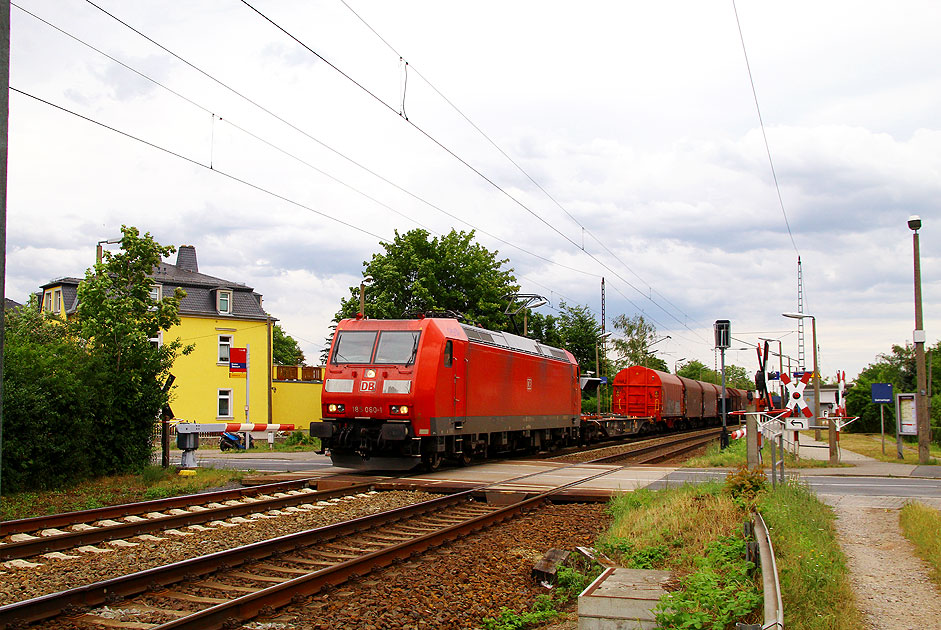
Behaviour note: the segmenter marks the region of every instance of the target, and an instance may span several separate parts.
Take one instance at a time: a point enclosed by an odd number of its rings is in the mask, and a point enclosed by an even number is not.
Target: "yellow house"
[[[276,320],[262,309],[262,296],[246,285],[199,273],[195,246],[183,245],[178,250],[176,264],[162,263],[152,272],[152,296],[157,299],[172,294],[178,286],[187,292],[180,305],[180,324],[160,333],[152,341],[158,344],[175,339],[195,346],[190,354],[176,358],[172,371],[175,381],[170,404],[176,418],[189,421],[210,422],[217,421],[292,424],[299,428],[320,417],[320,379],[309,379],[305,387],[297,383],[273,383],[272,350],[272,326]],[[76,310],[79,278],[67,277],[43,285],[40,307],[47,312],[67,316]],[[233,348],[247,348],[247,378],[230,377],[229,358]]]

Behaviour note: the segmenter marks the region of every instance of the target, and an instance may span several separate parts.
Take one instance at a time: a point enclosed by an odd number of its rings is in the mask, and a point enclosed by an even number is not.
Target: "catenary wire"
[[[531,175],[450,99],[444,94],[426,77],[410,63],[405,62],[409,68],[480,135],[549,199],[556,206],[604,249],[611,256],[652,291],[657,293],[664,301],[689,320],[688,315],[657,290],[638,274],[575,217],[547,190],[535,179]],[[357,19],[397,56],[404,61],[404,56],[383,37],[358,13],[344,0],[339,0]]]
[[[650,296],[646,294],[592,253],[582,248],[573,240],[499,185],[478,169],[416,124],[400,115],[395,109],[371,91],[317,52],[286,29],[246,0],[241,0],[242,3],[298,44],[355,85],[377,102],[403,120],[418,132],[457,160],[513,202],[591,258],[597,263],[640,294],[689,331],[698,334],[684,322],[671,313]]]
[[[108,130],[195,165],[232,180],[293,205],[377,239],[382,242],[389,243],[392,240],[355,225],[332,216],[246,180],[220,170],[212,168],[208,165],[114,127],[32,94],[10,86],[11,91],[17,93]]]
[[[106,15],[166,52],[183,63],[236,95],[300,133],[341,157],[382,180],[425,203],[429,203],[424,200],[405,190],[362,165],[325,144],[291,123],[287,121],[262,105],[219,80],[154,40],[137,29],[101,7],[90,0],[86,0],[86,2]],[[576,272],[596,277],[601,277],[596,274],[577,269],[555,262],[533,253],[527,251],[499,238],[489,234],[482,230],[478,231],[518,249],[536,257],[551,263]],[[246,185],[257,188],[263,192],[271,194],[288,202],[297,205],[315,213],[322,214],[315,210],[274,193],[249,182],[242,180],[227,173],[215,169],[220,174],[244,183]],[[613,273],[636,291],[643,295],[645,294],[632,284],[621,278],[621,276],[612,270]],[[473,227],[472,225],[452,215],[432,204],[428,204],[459,221]],[[655,301],[651,299],[650,301],[673,318],[676,319]],[[636,304],[630,302],[634,307],[643,312]],[[339,220],[324,214],[333,221],[339,221]],[[381,240],[386,240],[376,235],[369,234]],[[678,322],[688,329],[690,328],[677,319]],[[355,229],[362,231],[362,229],[355,226],[349,225]],[[205,167],[206,166],[194,160],[193,162]],[[163,150],[163,148],[152,145],[156,148]],[[657,322],[662,328],[664,327],[662,323]],[[69,111],[64,108],[60,108],[65,111]],[[591,257],[597,259],[589,253]],[[130,134],[124,134],[132,137]],[[599,262],[602,266],[606,266]],[[106,127],[108,125],[101,125]],[[52,105],[56,107],[60,106]],[[179,156],[188,159],[183,156]],[[648,318],[651,319],[648,314]]]
[[[562,264],[528,250],[486,231],[447,211],[435,204],[409,191],[330,146],[298,127],[264,106],[220,80],[156,41],[142,32],[90,0],[85,1],[106,15],[186,65],[257,108],[341,158],[407,195],[435,210],[495,240],[526,254],[573,272],[598,278],[600,275]],[[154,80],[141,74],[149,80]],[[79,41],[74,36],[68,35]]]

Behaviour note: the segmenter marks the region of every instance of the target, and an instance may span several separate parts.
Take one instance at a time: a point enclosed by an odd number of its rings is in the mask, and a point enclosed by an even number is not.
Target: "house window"
[[[43,306],[43,310],[48,312],[52,312],[52,291],[46,291],[44,294]]]
[[[218,418],[233,418],[233,398],[231,389],[218,389]]]
[[[60,289],[56,289],[54,292],[54,300],[53,313],[60,313],[62,310],[62,293]]]
[[[163,331],[158,331],[156,336],[148,339],[153,347],[160,348],[163,344]]]
[[[230,350],[233,338],[231,335],[218,335],[218,364],[228,364],[230,359]]]
[[[162,298],[162,285],[156,284],[151,286],[150,291],[150,299],[154,302],[159,302]]]
[[[219,290],[217,293],[217,311],[221,314],[232,314],[232,291]]]

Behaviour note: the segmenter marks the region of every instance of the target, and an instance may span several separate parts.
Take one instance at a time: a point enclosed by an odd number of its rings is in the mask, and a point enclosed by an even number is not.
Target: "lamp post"
[[[930,421],[927,405],[927,392],[926,367],[924,345],[926,338],[923,326],[920,263],[919,237],[918,230],[922,227],[922,222],[919,216],[913,214],[908,220],[908,226],[913,232],[914,284],[915,319],[915,329],[913,333],[916,358],[916,404],[919,462],[922,466],[928,464],[930,440]]]
[[[681,358],[674,362],[674,374],[678,374],[678,364],[686,359],[685,357]]]
[[[359,313],[361,317],[365,318],[364,305],[365,307],[365,287],[373,282],[373,276],[367,276],[360,282],[359,305]]]
[[[599,342],[603,342],[613,333],[610,331],[604,333],[597,338],[595,343],[596,357],[596,373],[599,379],[601,378],[601,374],[599,358]],[[598,388],[596,396],[597,400],[597,413],[600,417],[601,412],[602,384],[599,382]]]
[[[817,344],[815,322],[815,316],[801,313],[782,313],[783,316],[796,319],[810,318],[812,323],[812,331],[814,382],[814,411],[815,423],[819,422],[820,414],[820,401],[819,374],[817,358]],[[838,464],[838,457],[836,439],[836,421],[828,421],[828,437],[829,459],[830,464],[834,465]]]

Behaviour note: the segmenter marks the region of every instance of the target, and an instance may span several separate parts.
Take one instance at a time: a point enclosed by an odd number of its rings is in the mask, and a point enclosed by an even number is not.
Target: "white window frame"
[[[232,389],[223,389],[221,388],[217,390],[217,418],[222,419],[227,419],[234,418],[234,398]],[[221,409],[221,404],[224,399],[228,402],[228,415],[223,415],[220,413]]]
[[[223,314],[230,315],[232,314],[233,300],[233,292],[230,290],[217,290],[216,295],[216,308],[218,313]],[[222,305],[223,296],[225,296],[227,303],[227,309],[223,310]]]
[[[55,289],[53,292],[53,313],[59,314],[62,310],[62,293],[61,289]]]
[[[52,290],[46,290],[44,293],[43,302],[43,306],[42,310],[48,312],[52,312]]]
[[[163,330],[158,331],[156,336],[148,339],[148,341],[156,347],[159,348],[163,345]]]
[[[150,298],[156,302],[160,302],[162,298],[162,285],[158,284],[153,284],[150,289]]]
[[[231,355],[231,348],[233,347],[234,337],[233,335],[225,335],[222,334],[218,335],[217,358],[217,365],[228,365]],[[226,350],[226,358],[223,360],[222,351],[225,346]]]

